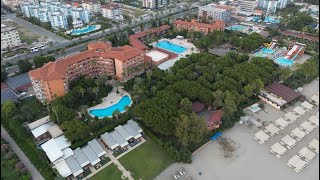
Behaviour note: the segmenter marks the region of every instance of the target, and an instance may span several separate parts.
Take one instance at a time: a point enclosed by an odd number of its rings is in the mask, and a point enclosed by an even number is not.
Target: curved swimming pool
[[[71,35],[78,35],[85,34],[92,31],[96,30],[96,26],[94,25],[90,25],[85,28],[83,29],[76,29],[71,32]]]
[[[160,42],[155,45],[159,48],[163,49],[179,54],[187,50],[187,48],[171,43],[167,41],[162,41]]]
[[[132,102],[130,97],[127,95],[126,95],[122,97],[119,102],[109,107],[101,109],[97,109],[89,110],[89,113],[93,115],[94,117],[97,116],[98,118],[111,117],[112,117],[114,111],[118,110],[121,113],[125,111],[125,107],[128,106],[130,106]]]
[[[293,65],[294,61],[293,59],[290,60],[283,57],[280,57],[276,59],[275,62],[282,66],[286,67],[290,66],[289,67]]]

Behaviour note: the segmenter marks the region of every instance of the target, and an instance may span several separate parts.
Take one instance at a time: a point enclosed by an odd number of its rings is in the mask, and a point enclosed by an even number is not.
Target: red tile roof
[[[224,28],[225,26],[225,22],[220,20],[216,21],[215,22],[211,24],[201,23],[194,21],[188,22],[190,21],[176,20],[173,22],[177,25],[183,25],[196,27],[203,28],[211,28],[209,29]]]
[[[117,4],[111,3],[110,3],[109,4],[101,5],[101,8],[106,9],[117,9],[121,7]]]
[[[88,44],[88,50],[72,56],[70,56],[60,60],[48,63],[41,68],[36,69],[29,72],[29,74],[32,79],[45,80],[56,80],[65,78],[66,74],[66,70],[67,66],[88,58],[95,57],[99,57],[116,59],[120,61],[125,61],[139,55],[144,53],[144,52],[136,48],[127,45],[120,47],[111,47],[111,43],[98,42],[96,43],[92,43]]]
[[[302,32],[296,32],[287,30],[285,31],[280,32],[285,35],[292,36],[300,38],[307,39],[309,40],[318,42],[319,41],[319,37],[315,36],[313,36],[301,33]]]
[[[272,93],[278,96],[278,97],[282,97],[282,99],[283,99],[289,103],[290,102],[300,97],[301,95],[300,93],[293,90],[288,87],[276,82],[273,83],[266,86],[265,87],[266,90],[270,93]]]
[[[223,122],[221,120],[222,116],[222,112],[224,111],[220,110],[215,110],[217,111],[213,111],[211,112],[209,117],[207,121],[207,126],[218,125],[219,125]]]

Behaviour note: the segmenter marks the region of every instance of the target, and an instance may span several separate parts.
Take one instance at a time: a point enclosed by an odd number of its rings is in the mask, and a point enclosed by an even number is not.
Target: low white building
[[[109,4],[103,5],[101,7],[101,12],[103,17],[111,19],[115,21],[119,20],[123,20],[122,10],[118,4],[110,3]]]
[[[3,24],[1,24],[1,49],[5,49],[9,47],[9,48],[17,46],[21,44],[21,42],[19,34],[17,30],[13,27],[7,26]]]
[[[84,25],[82,21],[77,19],[75,19],[75,21],[74,19],[72,23],[73,27],[74,28],[78,28],[83,26]]]

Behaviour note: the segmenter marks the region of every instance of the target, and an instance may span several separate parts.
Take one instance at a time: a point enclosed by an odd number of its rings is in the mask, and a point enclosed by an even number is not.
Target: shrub
[[[13,157],[13,153],[14,152],[10,151],[5,155],[5,157],[7,160],[11,160]]]
[[[7,153],[8,152],[10,148],[8,144],[2,144],[1,146],[1,150],[3,153]]]

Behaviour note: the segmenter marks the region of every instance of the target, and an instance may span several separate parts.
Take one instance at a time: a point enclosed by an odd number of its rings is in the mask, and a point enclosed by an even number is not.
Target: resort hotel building
[[[88,44],[88,50],[75,55],[69,56],[54,62],[50,62],[40,68],[30,71],[29,74],[36,97],[39,101],[43,103],[52,101],[55,96],[63,96],[69,88],[69,83],[73,80],[81,76],[87,76],[91,77],[100,76],[112,76],[120,80],[127,80],[134,76],[143,72],[150,66],[151,58],[145,55],[145,52],[141,50],[128,45],[120,47],[112,47],[110,43],[100,42]]]
[[[231,17],[231,13],[232,7],[227,6],[223,5],[210,4],[205,6],[199,7],[198,16],[202,18],[208,19],[208,17],[212,17],[212,20],[216,21],[217,20],[229,21]]]
[[[1,49],[5,49],[9,47],[10,48],[21,45],[21,42],[20,37],[18,32],[14,27],[10,27],[3,24],[1,24]]]
[[[216,21],[215,22],[211,24],[201,23],[197,22],[194,18],[191,22],[180,20],[176,20],[174,21],[174,25],[175,29],[180,30],[186,29],[187,30],[192,30],[202,32],[205,34],[207,34],[214,31],[214,30],[223,31],[224,31],[225,27],[225,22],[220,20]]]
[[[243,12],[248,13],[254,13],[254,11],[257,6],[257,1],[253,0],[254,1],[250,0],[239,0],[238,3],[240,12],[239,13]]]

